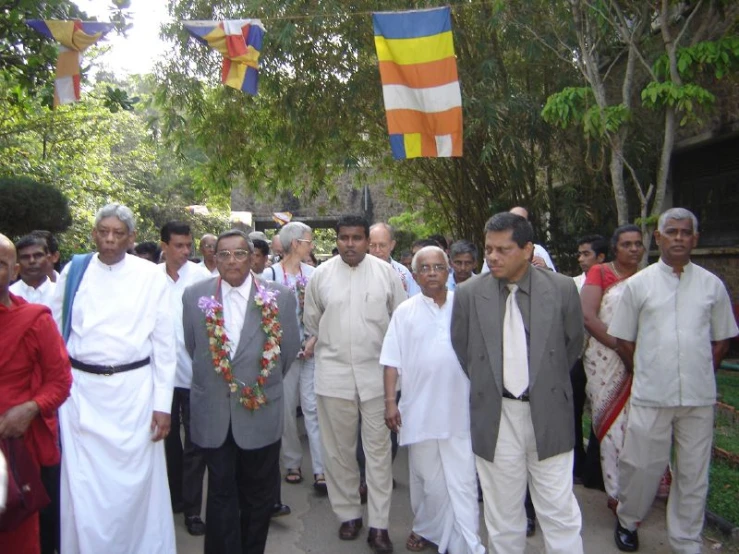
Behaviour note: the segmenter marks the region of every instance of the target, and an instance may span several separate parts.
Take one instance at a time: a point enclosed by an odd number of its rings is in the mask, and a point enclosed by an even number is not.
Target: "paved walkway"
[[[304,482],[298,485],[282,484],[283,501],[291,507],[292,515],[272,520],[266,554],[300,554],[309,553],[336,554],[371,553],[365,541],[367,532],[364,528],[357,541],[340,541],[337,534],[339,524],[331,510],[328,498],[315,495],[312,484],[309,455],[305,436],[303,436],[304,457],[303,466]],[[583,529],[584,549],[586,554],[602,554],[619,553],[613,542],[614,516],[606,507],[606,498],[604,493],[576,486],[575,490],[583,515]],[[392,500],[389,533],[397,553],[407,552],[404,545],[412,524],[408,484],[407,450],[401,447],[394,465],[394,473],[397,484]],[[665,502],[657,501],[647,520],[641,527],[639,532],[642,554],[669,554],[665,525]],[[201,554],[203,550],[203,539],[187,535],[182,515],[176,515],[178,554]],[[526,554],[545,554],[544,546],[540,531],[533,537],[528,539]],[[702,554],[727,551],[705,539]],[[484,545],[487,540],[481,513],[480,527]]]

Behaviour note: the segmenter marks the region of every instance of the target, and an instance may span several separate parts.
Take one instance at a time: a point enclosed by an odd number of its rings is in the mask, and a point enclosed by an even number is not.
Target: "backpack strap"
[[[71,317],[74,298],[80,285],[85,272],[93,256],[93,253],[74,255],[70,263],[69,271],[66,278],[62,312],[62,334],[65,344],[68,340],[71,332]]]

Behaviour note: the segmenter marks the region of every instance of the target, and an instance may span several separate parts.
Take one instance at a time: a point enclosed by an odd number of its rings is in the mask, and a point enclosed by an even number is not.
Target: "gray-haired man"
[[[698,221],[691,212],[682,208],[673,208],[660,215],[655,238],[661,254],[659,261],[629,279],[608,330],[609,334],[617,338],[619,354],[634,375],[631,392],[630,410],[620,462],[621,482],[615,538],[617,547],[623,551],[636,551],[639,545],[636,528],[648,512],[657,491],[661,477],[674,449],[673,480],[667,507],[667,528],[672,551],[679,554],[694,554],[701,550],[701,536],[707,492],[716,388],[714,372],[727,352],[730,338],[738,334],[726,288],[718,277],[691,262],[690,255],[698,240]]]
[[[97,212],[92,235],[97,247],[97,254],[74,259],[60,275],[52,309],[65,336],[74,380],[70,396],[59,410],[62,442],[61,507],[61,552],[106,552],[114,545],[125,545],[127,553],[176,553],[176,548],[163,441],[169,432],[176,363],[175,335],[165,274],[154,264],[126,253],[135,240],[135,222],[131,210],[119,204],[109,204]]]

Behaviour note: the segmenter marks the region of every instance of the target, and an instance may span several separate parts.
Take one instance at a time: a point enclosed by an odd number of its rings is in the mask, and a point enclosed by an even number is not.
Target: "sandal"
[[[327,495],[327,486],[324,474],[320,473],[321,474],[314,474],[314,481],[313,486],[317,493],[321,495]]]
[[[303,480],[302,473],[300,468],[296,469],[288,469],[285,477],[285,481],[290,484],[300,484]]]
[[[419,552],[424,550],[432,546],[431,542],[413,532],[412,531],[406,542],[405,546],[407,550],[414,552]]]

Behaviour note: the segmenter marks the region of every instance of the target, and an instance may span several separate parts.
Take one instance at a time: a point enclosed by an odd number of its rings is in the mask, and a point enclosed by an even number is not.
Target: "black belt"
[[[149,364],[150,362],[150,357],[131,363],[118,365],[106,365],[108,366],[87,364],[70,357],[71,366],[75,369],[94,374],[107,376],[140,368]]]
[[[524,402],[529,402],[529,395],[527,392],[523,393],[520,397],[516,397],[509,392],[508,390],[504,389],[503,390],[503,395],[502,393],[503,398],[504,398],[521,401]]]

